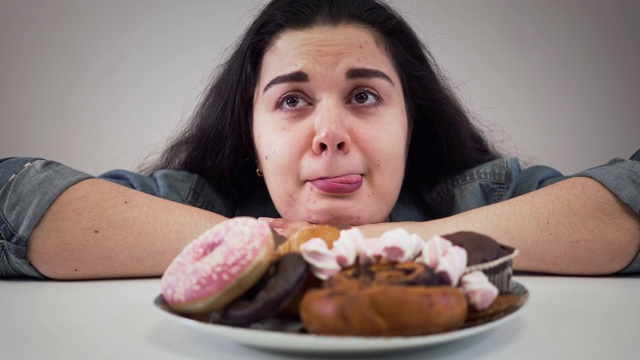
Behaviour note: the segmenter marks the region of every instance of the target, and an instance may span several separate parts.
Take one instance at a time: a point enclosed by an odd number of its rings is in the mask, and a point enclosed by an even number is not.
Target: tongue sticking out
[[[335,194],[348,194],[352,193],[356,191],[362,186],[363,182],[363,175],[346,175],[330,178],[325,178],[317,179],[310,182],[318,189],[326,193]]]
[[[362,176],[360,175],[343,175],[345,176],[340,176],[332,178],[326,178],[320,180],[341,184],[352,184],[360,182],[362,180]]]

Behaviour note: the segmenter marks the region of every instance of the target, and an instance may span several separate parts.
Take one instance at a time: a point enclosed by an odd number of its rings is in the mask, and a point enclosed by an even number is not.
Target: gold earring
[[[263,174],[260,168],[258,166],[256,169],[256,175],[259,177],[263,177]]]

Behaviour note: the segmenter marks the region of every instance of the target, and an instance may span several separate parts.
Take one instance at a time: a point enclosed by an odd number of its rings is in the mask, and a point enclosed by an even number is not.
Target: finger
[[[292,236],[298,229],[299,228],[284,228],[276,230],[275,230],[278,234],[286,238],[288,238]]]

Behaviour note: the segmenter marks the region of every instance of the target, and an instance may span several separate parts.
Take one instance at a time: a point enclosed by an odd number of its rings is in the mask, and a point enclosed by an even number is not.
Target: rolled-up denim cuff
[[[616,195],[619,199],[630,207],[636,214],[640,214],[640,161],[635,161],[633,156],[631,160],[615,159],[601,166],[583,171],[572,176],[574,177],[583,176],[595,179]],[[617,273],[619,274],[636,274],[640,273],[640,254],[637,254],[633,261],[626,267]]]
[[[72,169],[56,162],[39,159],[15,159],[3,160],[0,164],[0,277],[27,276],[41,277],[40,273],[28,263],[26,257],[27,241],[32,232],[50,206],[63,191],[78,182],[92,177],[91,175]]]
[[[598,181],[616,195],[619,199],[630,207],[635,213],[640,215],[640,162],[638,161],[619,159],[613,159],[606,164],[576,173],[571,177],[588,177]]]

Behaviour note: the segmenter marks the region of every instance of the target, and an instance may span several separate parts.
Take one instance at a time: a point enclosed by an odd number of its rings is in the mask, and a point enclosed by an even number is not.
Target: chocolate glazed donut
[[[221,311],[211,316],[211,322],[235,326],[246,326],[274,315],[279,311],[294,297],[304,284],[308,275],[308,265],[299,253],[288,253],[275,260],[267,272],[256,285],[240,298],[230,304]]]
[[[462,326],[466,318],[468,305],[466,297],[459,289],[449,286],[437,285],[437,278],[431,269],[420,263],[408,263],[394,264],[375,264],[369,267],[359,267],[342,272],[329,279],[321,289],[314,289],[306,292],[300,305],[300,317],[307,331],[315,334],[361,336],[400,336],[423,335],[454,330]]]

